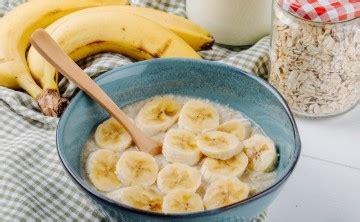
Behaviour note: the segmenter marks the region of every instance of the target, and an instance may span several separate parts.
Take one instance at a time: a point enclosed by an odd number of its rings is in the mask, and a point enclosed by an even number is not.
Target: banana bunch
[[[43,113],[50,116],[56,116],[62,112],[67,101],[61,98],[55,85],[47,87],[40,87],[33,79],[26,61],[26,54],[27,50],[30,45],[30,37],[33,31],[37,29],[46,27],[58,19],[71,13],[82,9],[104,5],[117,5],[126,4],[128,0],[79,0],[75,1],[71,0],[49,0],[45,1],[39,0],[32,0],[17,7],[8,13],[1,19],[0,28],[0,86],[16,89],[23,89],[36,99]]]
[[[173,96],[157,96],[146,102],[137,114],[135,123],[151,135],[166,133],[163,142],[163,164],[159,164],[156,159],[160,156],[154,157],[143,152],[128,149],[132,143],[131,139],[125,129],[117,122],[111,118],[100,124],[95,131],[95,141],[100,148],[88,157],[86,166],[89,179],[98,190],[108,192],[106,196],[112,199],[133,207],[150,211],[168,213],[187,213],[217,208],[241,201],[252,195],[262,188],[256,181],[262,178],[268,185],[273,173],[267,173],[276,167],[277,155],[274,142],[268,137],[253,133],[251,121],[244,119],[235,119],[220,123],[220,116],[216,108],[210,103],[200,100],[190,100],[183,105]]]
[[[73,60],[77,61],[91,55],[103,52],[117,52],[138,60],[172,57],[201,58],[195,51],[209,49],[213,45],[214,39],[206,30],[184,18],[153,9],[125,5],[128,0],[50,0],[46,1],[34,0],[19,6],[2,18],[0,38],[0,86],[16,89],[21,88],[28,92],[32,97],[36,99],[43,113],[50,116],[58,116],[67,104],[66,100],[60,97],[57,84],[58,74],[56,70],[40,56],[32,46],[28,51],[30,35],[37,29],[47,27],[46,30]]]
[[[116,6],[106,6],[83,10],[73,13],[58,20],[48,27],[46,30],[52,37],[74,61],[77,61],[91,55],[103,52],[117,52],[128,56],[137,60],[143,60],[155,58],[178,57],[194,58],[199,59],[200,57],[186,42],[169,29],[149,19],[132,12],[128,12],[131,6],[124,8]],[[54,81],[57,74],[56,70],[32,47],[29,51],[27,58],[31,72],[36,80],[43,86],[49,86],[56,85]]]

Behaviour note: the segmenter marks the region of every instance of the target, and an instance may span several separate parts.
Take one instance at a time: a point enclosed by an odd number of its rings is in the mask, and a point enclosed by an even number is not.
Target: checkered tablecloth
[[[109,220],[91,202],[70,179],[61,165],[56,149],[55,140],[56,127],[58,119],[44,116],[40,113],[37,105],[31,97],[24,93],[0,87],[0,221],[105,221]],[[215,45],[212,50],[201,52],[202,58],[235,66],[266,78],[268,67],[268,59],[269,37],[265,37],[250,49],[238,52],[223,48]],[[106,53],[87,58],[79,62],[87,74],[94,77],[115,67],[128,64],[134,61],[121,55],[113,53]],[[163,0],[159,1],[145,0],[133,0],[131,4],[159,9],[185,17],[185,0]],[[25,0],[0,0],[0,17],[16,5],[20,4]],[[70,97],[75,93],[75,87],[65,80],[61,80],[60,87],[63,96]],[[257,221],[262,221],[267,217],[264,212]]]

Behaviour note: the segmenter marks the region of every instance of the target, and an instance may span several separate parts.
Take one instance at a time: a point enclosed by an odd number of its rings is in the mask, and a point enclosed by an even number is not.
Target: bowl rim
[[[301,151],[301,144],[300,135],[293,115],[287,103],[282,95],[271,85],[263,79],[253,74],[251,74],[241,69],[228,65],[213,61],[189,59],[183,58],[163,58],[161,59],[155,59],[138,62],[115,68],[106,72],[95,78],[96,82],[114,73],[131,68],[135,66],[151,64],[171,63],[175,62],[188,63],[195,63],[209,66],[213,66],[228,69],[232,71],[246,76],[256,81],[261,85],[269,90],[278,100],[282,104],[285,111],[289,118],[293,130],[293,134],[295,142],[295,159],[285,174],[275,183],[266,189],[247,199],[225,206],[218,208],[196,212],[186,213],[168,214],[148,211],[132,207],[115,201],[103,195],[97,193],[90,189],[77,177],[75,172],[67,165],[64,154],[62,151],[61,146],[60,138],[62,134],[61,128],[63,128],[64,122],[67,116],[68,116],[67,111],[71,104],[85,94],[85,93],[81,91],[74,96],[61,117],[58,123],[56,131],[56,140],[57,152],[64,167],[66,172],[70,175],[70,178],[88,194],[93,197],[109,203],[116,207],[119,207],[130,212],[142,214],[148,216],[171,218],[189,218],[216,214],[256,200],[278,189],[288,178],[292,173],[299,159]]]

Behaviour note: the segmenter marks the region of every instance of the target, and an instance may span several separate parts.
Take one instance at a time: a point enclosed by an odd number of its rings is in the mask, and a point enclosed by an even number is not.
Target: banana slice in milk
[[[249,159],[249,164],[248,168],[251,170],[260,172],[261,171],[271,171],[275,167],[277,160],[277,154],[274,142],[269,138],[262,135],[256,134],[244,141],[243,140],[244,146],[244,151],[248,157]]]
[[[120,188],[122,184],[117,177],[115,173],[116,164],[119,158],[118,154],[111,150],[105,149],[101,149],[91,153],[88,158],[86,164],[86,170],[88,177],[93,184],[98,190],[108,192]]]
[[[106,195],[108,198],[113,199],[113,200],[136,208],[155,212],[161,212],[162,210],[162,206],[163,198],[162,194],[157,191],[156,189],[152,188],[148,188],[141,186],[131,186],[133,187],[128,187],[124,188],[114,191],[111,192]]]
[[[137,116],[135,121],[137,126],[151,136],[165,131],[173,125],[176,121],[179,115],[181,108],[181,104],[176,101],[173,97],[169,96],[160,97],[156,98],[145,104],[139,112]]]
[[[188,191],[184,190],[176,190],[169,193],[164,197],[163,206],[163,212],[166,213],[188,213],[192,212],[203,211],[204,209],[203,201],[199,195],[193,192]]]
[[[123,184],[127,186],[141,185],[148,186],[152,185],[156,180],[158,172],[158,166],[156,161],[154,157],[146,153],[138,151],[125,151],[121,156],[116,165],[116,174]]]
[[[191,167],[187,165],[178,163],[173,163],[175,164],[170,164],[164,167],[159,173],[157,179],[157,185],[160,191],[164,193],[169,193],[170,191],[182,189],[180,190],[186,190],[191,192],[195,192],[201,184],[201,174],[199,170],[194,167]]]
[[[217,208],[235,203],[245,199],[249,196],[249,192],[250,190],[247,184],[242,182],[238,179],[234,177],[230,178],[220,179],[210,185],[206,190],[204,197],[204,202],[206,209],[212,209]]]
[[[202,175],[203,180],[209,184],[217,180],[222,178],[235,177],[240,177],[244,172],[248,164],[248,158],[244,152],[240,152],[242,153],[236,155],[230,159],[226,160],[222,160],[214,159],[209,157],[205,158],[202,165],[200,170]]]
[[[172,129],[167,132],[163,144],[163,148],[162,152],[165,157],[169,162],[176,163],[183,163],[189,165],[196,165],[200,160],[202,155],[197,145],[195,135],[186,130],[180,129]]]
[[[117,151],[119,152],[124,150],[130,146],[132,142],[132,139],[130,135],[121,124],[116,121],[115,119],[111,118],[102,123],[98,126],[95,132],[95,140],[96,144],[102,148],[113,149],[111,150]]]
[[[242,141],[249,138],[251,136],[252,130],[251,123],[249,120],[245,119],[234,119],[226,122],[225,122],[216,128],[215,130],[225,132],[230,133],[238,137],[239,140]]]
[[[229,133],[218,131],[209,131],[197,136],[197,144],[202,153],[209,157],[222,160],[226,160],[231,158],[242,151],[243,146],[239,139],[234,135]]]
[[[179,126],[184,129],[185,129],[194,133],[199,133],[203,131],[203,130],[212,129],[219,125],[219,116],[218,112],[215,107],[206,102],[198,100],[189,100],[183,107],[180,113],[179,120]]]

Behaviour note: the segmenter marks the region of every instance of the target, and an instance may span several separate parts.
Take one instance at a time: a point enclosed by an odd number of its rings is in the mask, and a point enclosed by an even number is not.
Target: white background
[[[268,222],[360,222],[360,104],[356,108],[345,114],[336,117],[312,120],[308,119],[296,118],[300,133],[302,144],[302,151],[300,159],[295,170],[284,186],[279,195],[268,209]]]

